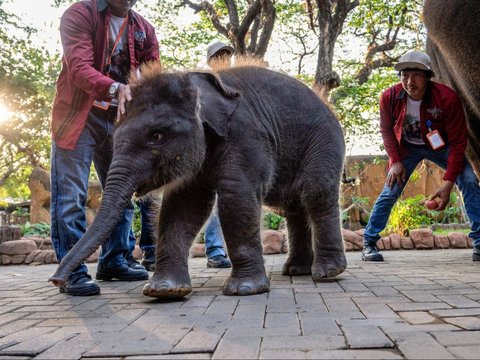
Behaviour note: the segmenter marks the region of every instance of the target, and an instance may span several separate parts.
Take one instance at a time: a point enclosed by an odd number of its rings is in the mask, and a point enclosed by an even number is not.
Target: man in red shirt
[[[439,211],[444,210],[450,199],[450,193],[455,183],[460,188],[471,225],[470,237],[474,242],[473,261],[480,261],[480,193],[479,182],[471,166],[465,157],[465,151],[467,143],[467,129],[463,107],[456,93],[446,86],[432,81],[433,73],[428,55],[418,51],[411,51],[402,56],[394,67],[399,73],[401,82],[383,92],[380,102],[380,130],[385,148],[389,158],[390,164],[385,186],[375,203],[367,226],[365,230],[362,257],[363,261],[383,261],[383,256],[379,253],[376,243],[380,238],[379,233],[385,228],[392,208],[402,192],[410,176],[419,162],[426,158],[446,170],[442,184],[430,198],[438,200],[435,210]]]
[[[51,198],[51,235],[58,261],[62,259],[85,232],[86,226],[85,208],[90,170],[92,160],[103,187],[112,157],[112,138],[118,109],[123,113],[125,102],[131,100],[130,87],[127,83],[128,74],[146,61],[159,61],[159,48],[153,26],[131,9],[136,0],[86,0],[75,3],[66,10],[61,19],[60,32],[63,50],[62,69],[57,82],[57,90],[52,111]],[[100,280],[115,280],[131,281],[148,279],[148,272],[138,263],[130,263],[126,260],[131,257],[132,247],[129,243],[133,205],[126,209],[120,222],[102,247],[97,268],[96,278]],[[83,264],[73,271],[66,285],[59,290],[70,295],[83,296],[99,294],[100,288],[87,273],[87,267]]]

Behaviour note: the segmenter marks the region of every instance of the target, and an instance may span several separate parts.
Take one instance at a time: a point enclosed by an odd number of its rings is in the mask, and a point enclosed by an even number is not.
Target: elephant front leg
[[[314,256],[314,260],[312,266],[312,278],[316,281],[320,281],[325,279],[334,277],[345,271],[347,264],[343,246],[343,240],[341,232],[340,212],[338,204],[326,209],[321,209],[317,208],[310,211],[310,217],[312,225]]]
[[[214,193],[205,189],[195,189],[194,191],[170,194],[165,194],[162,203],[158,231],[159,236],[156,243],[155,256],[155,271],[152,277],[143,290],[144,295],[157,298],[181,298],[192,292],[192,286],[188,270],[188,264],[189,250],[197,234],[208,217],[213,205]]]
[[[265,270],[260,235],[260,203],[254,198],[250,199],[244,194],[240,197],[238,201],[227,200],[219,194],[218,204],[219,208],[219,216],[221,221],[222,229],[228,249],[229,256],[232,263],[232,270],[230,275],[226,280],[223,286],[223,291],[224,295],[251,295],[263,293],[269,291],[270,283]]]

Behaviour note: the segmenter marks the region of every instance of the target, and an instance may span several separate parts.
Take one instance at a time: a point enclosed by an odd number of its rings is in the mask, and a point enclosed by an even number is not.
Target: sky
[[[39,30],[38,37],[39,45],[45,47],[53,52],[61,50],[58,28],[60,18],[62,14],[68,6],[68,4],[56,9],[53,0],[5,0],[3,5],[5,10],[19,16],[22,21],[25,25],[30,25]],[[358,139],[352,144],[347,144],[347,154],[350,155],[376,154],[380,153],[376,144],[372,144],[371,140],[366,140]],[[192,10],[187,10],[182,15],[178,21],[188,22],[193,20],[195,16]],[[141,13],[142,8],[142,4],[154,4],[157,0],[138,0],[134,8]],[[267,59],[272,67],[275,68],[275,55]],[[6,114],[5,110],[0,109],[0,114]]]

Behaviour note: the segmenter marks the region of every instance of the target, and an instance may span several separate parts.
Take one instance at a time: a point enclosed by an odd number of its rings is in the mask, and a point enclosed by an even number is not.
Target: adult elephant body
[[[464,105],[469,131],[469,145],[467,153],[476,171],[480,174],[480,37],[480,27],[477,22],[480,16],[480,2],[476,0],[424,0],[424,20],[428,31],[427,46],[427,51],[432,59],[432,65],[438,80],[454,88],[458,93]]]
[[[339,187],[345,148],[341,128],[336,118],[310,89],[295,79],[263,68],[243,67],[223,71],[216,75],[209,73],[181,73],[163,74],[155,69],[143,69],[142,79],[131,79],[137,87],[124,119],[119,125],[114,135],[114,153],[99,213],[86,234],[64,259],[50,281],[61,286],[70,272],[103,242],[118,219],[122,209],[135,191],[141,195],[163,186],[164,191],[159,220],[155,273],[144,288],[144,295],[156,297],[183,297],[192,290],[188,269],[189,247],[211,212],[217,192],[219,214],[232,266],[231,275],[226,279],[223,290],[226,295],[248,295],[269,291],[269,281],[264,267],[260,237],[261,206],[262,202],[285,211],[289,235],[289,255],[283,269],[285,275],[311,274],[315,280],[336,276],[346,269],[339,209]]]

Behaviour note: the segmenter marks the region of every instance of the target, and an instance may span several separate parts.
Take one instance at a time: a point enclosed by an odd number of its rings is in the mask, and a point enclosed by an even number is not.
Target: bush
[[[426,199],[423,195],[419,195],[413,198],[407,198],[403,200],[398,200],[394,206],[390,215],[386,228],[384,232],[389,233],[395,233],[404,236],[408,236],[410,230],[429,226],[433,223],[432,219],[429,215],[428,211],[423,204],[419,203]]]
[[[30,222],[26,222],[25,224],[21,226],[22,236],[29,235],[35,235],[39,236],[46,237],[50,236],[50,224],[43,222],[31,224]]]
[[[281,223],[284,219],[283,217],[274,213],[270,212],[266,212],[263,217],[263,222],[266,229],[274,230],[278,230]]]

